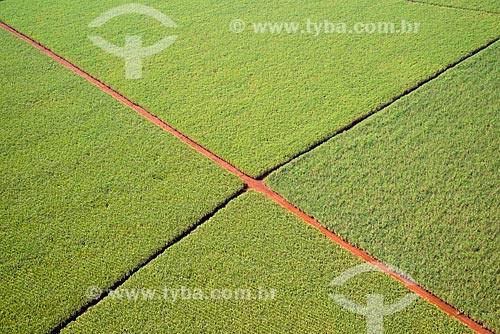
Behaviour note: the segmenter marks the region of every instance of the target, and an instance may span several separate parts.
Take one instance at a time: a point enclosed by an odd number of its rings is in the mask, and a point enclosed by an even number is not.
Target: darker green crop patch
[[[330,229],[382,260],[401,268],[430,290],[456,307],[498,331],[500,327],[498,302],[500,270],[498,264],[500,260],[499,225],[500,210],[499,181],[500,156],[498,148],[500,144],[500,46],[497,42],[490,47],[366,121],[283,168],[271,176],[267,182],[298,206],[317,218]]]

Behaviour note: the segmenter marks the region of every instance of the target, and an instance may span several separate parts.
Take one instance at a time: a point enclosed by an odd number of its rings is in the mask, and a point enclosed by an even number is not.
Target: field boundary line
[[[225,199],[222,203],[218,205],[210,212],[204,215],[199,221],[188,227],[182,232],[155,251],[143,261],[130,270],[122,277],[108,288],[104,289],[101,295],[97,298],[93,299],[76,311],[68,318],[63,321],[50,331],[51,334],[59,334],[64,328],[86,312],[86,311],[100,302],[109,295],[109,292],[116,290],[122,286],[129,278],[164,253],[170,248],[182,240],[187,237],[199,227],[210,219],[229,204],[233,200],[238,197],[246,191],[246,186]]]
[[[192,226],[157,251],[141,264],[134,268],[121,279],[113,284],[112,289],[119,287],[134,274],[166,251],[170,247],[184,238],[226,206],[233,200],[250,189],[257,191],[282,207],[306,223],[314,227],[335,243],[348,251],[355,256],[371,264],[402,283],[412,291],[418,295],[478,333],[483,334],[493,334],[493,332],[425,289],[415,282],[409,280],[382,262],[378,260],[365,251],[349,243],[336,234],[326,228],[317,220],[292,204],[281,195],[270,188],[260,179],[254,179],[217,155],[202,146],[142,107],[134,103],[123,95],[44,46],[4,22],[0,20],[0,27],[25,41],[55,60],[78,75],[86,79],[164,130],[170,133],[195,150],[209,158],[234,175],[238,176],[247,186],[234,194]],[[107,292],[99,298],[88,303],[51,331],[52,334],[58,333],[90,308],[106,297]],[[499,39],[498,38],[464,57],[459,61],[441,71],[436,75],[424,81],[420,84],[404,93],[386,105],[382,109],[415,90],[419,87],[437,77],[447,70],[491,45]],[[368,117],[366,116],[355,123],[352,127]],[[347,128],[341,132],[349,130]]]
[[[460,7],[449,5],[438,4],[430,2],[426,2],[417,0],[405,0],[412,3],[437,7],[451,9],[468,11],[479,12],[489,14],[500,15],[500,12],[497,12],[485,10],[470,8]]]
[[[224,168],[245,181],[250,181],[251,177],[217,155],[191,139],[156,116],[130,100],[120,93],[70,62],[36,41],[25,35],[4,22],[0,20],[0,26],[20,38],[24,40],[33,46],[80,76],[89,81],[111,96],[128,106],[144,117],[164,130],[170,133],[194,149],[212,160]]]
[[[269,175],[295,160],[305,155],[339,135],[350,130],[372,116],[386,109],[399,100],[409,95],[421,87],[433,80],[436,79],[449,70],[453,68],[492,45],[500,40],[500,36],[495,38],[484,45],[470,52],[458,60],[435,72],[434,74],[418,83],[392,98],[387,102],[377,107],[368,113],[356,119],[347,125],[336,131],[332,134],[314,143],[306,149],[296,154],[289,159],[287,161],[273,167],[265,172],[256,179],[261,180],[265,180]]]

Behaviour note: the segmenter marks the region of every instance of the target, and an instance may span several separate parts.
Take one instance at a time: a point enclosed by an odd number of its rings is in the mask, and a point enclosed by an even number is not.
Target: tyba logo
[[[351,312],[357,314],[362,315],[366,317],[366,334],[383,334],[383,328],[384,316],[390,315],[399,312],[414,302],[419,296],[411,292],[407,294],[398,301],[390,305],[385,305],[384,300],[384,295],[380,294],[369,294],[365,297],[367,301],[366,305],[357,305],[342,294],[332,294],[328,295],[339,305]],[[381,272],[382,270],[367,263],[353,267],[331,281],[330,286],[342,286],[349,280],[361,274],[371,272]]]
[[[126,36],[125,37],[125,45],[121,47],[112,44],[100,36],[88,36],[89,39],[97,46],[108,53],[125,59],[125,75],[127,79],[138,79],[142,78],[142,60],[147,57],[157,54],[174,43],[178,36],[166,36],[155,44],[150,46],[143,47],[142,42],[142,36],[138,35]],[[126,4],[128,5],[119,6],[109,10],[92,21],[89,25],[90,28],[99,28],[113,18],[127,14],[140,14],[148,16],[157,20],[164,26],[169,28],[177,26],[169,17],[155,9],[144,5],[136,4]]]

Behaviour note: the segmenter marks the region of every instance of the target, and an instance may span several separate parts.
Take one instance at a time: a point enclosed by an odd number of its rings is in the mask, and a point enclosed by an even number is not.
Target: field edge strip
[[[440,309],[447,314],[461,322],[477,333],[484,334],[492,334],[494,333],[478,322],[464,314],[437,296],[422,287],[415,282],[409,280],[382,262],[378,260],[365,251],[349,243],[333,232],[329,230],[314,218],[295,206],[281,195],[270,188],[265,184],[263,179],[271,173],[286,164],[326,142],[337,135],[346,131],[405,96],[411,93],[423,85],[438,77],[443,73],[495,43],[500,37],[493,40],[463,57],[458,61],[437,72],[432,76],[397,96],[391,101],[380,106],[370,113],[354,121],[328,138],[317,143],[312,147],[266,173],[264,177],[252,178],[247,174],[185,135],[142,107],[136,104],[123,95],[44,46],[6,23],[0,20],[0,27],[25,41],[77,74],[95,85],[164,130],[170,133],[192,148],[213,161],[234,175],[238,177],[247,185],[220,204],[212,211],[160,249],[118,281],[109,290],[113,290],[120,286],[134,274],[164,252],[174,244],[178,242],[188,235],[236,198],[250,189],[257,191],[318,230],[329,239],[355,256],[376,267],[403,284],[412,291]],[[106,290],[98,299],[92,301],[85,305],[69,318],[53,329],[50,333],[57,334],[68,325],[107,296]]]
[[[476,12],[484,13],[489,14],[500,15],[500,12],[496,12],[487,10],[485,10],[470,8],[454,6],[450,5],[438,4],[430,2],[426,2],[417,0],[405,0],[411,3],[436,7],[450,9],[460,10]]]

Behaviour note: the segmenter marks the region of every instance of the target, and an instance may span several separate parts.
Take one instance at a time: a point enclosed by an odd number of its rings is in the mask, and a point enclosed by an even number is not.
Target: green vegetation
[[[142,269],[121,287],[122,299],[109,296],[67,327],[62,333],[304,333],[362,333],[366,331],[365,317],[351,313],[330,299],[329,293],[342,294],[360,305],[366,305],[366,294],[373,293],[385,295],[387,305],[405,296],[409,291],[398,282],[381,273],[366,273],[355,277],[340,287],[331,287],[330,282],[345,271],[361,263],[358,259],[337,246],[315,229],[310,227],[258,193],[248,192],[235,200],[187,237]],[[400,312],[385,317],[384,326],[387,333],[464,333],[468,329],[421,298]],[[251,299],[210,299],[213,289],[224,290],[250,289]],[[188,299],[188,293],[174,301],[171,296],[164,298],[164,289],[183,289],[200,289],[208,299],[200,300]],[[125,293],[150,288],[158,293],[153,299],[138,297],[136,301],[127,298]],[[259,296],[259,286],[266,291]],[[274,299],[270,296],[275,288]]]
[[[198,221],[243,186],[241,182],[167,133],[156,127],[131,110],[16,37],[1,29],[0,72],[0,153],[0,333],[41,333],[49,331],[89,301],[86,292],[87,286],[109,287],[159,249]]]
[[[445,6],[455,7],[459,8],[468,9],[480,10],[492,12],[500,13],[500,2],[497,0],[476,0],[472,1],[468,0],[418,0],[424,2],[431,4],[435,4]]]
[[[271,175],[267,183],[341,236],[377,257],[402,269],[423,285],[450,303],[500,332],[500,266],[499,220],[500,214],[500,150],[500,44],[497,43],[347,132],[342,134]]]
[[[403,285],[381,273],[365,273],[334,289],[329,282],[362,262],[310,227],[254,191],[243,194],[194,231],[145,266],[145,262],[242,189],[241,181],[108,95],[17,38],[2,30],[0,58],[0,238],[0,333],[45,333],[66,321],[92,299],[86,292],[92,285],[107,290],[134,272],[124,284],[63,329],[67,333],[304,333],[365,333],[365,317],[346,311],[327,296],[341,292],[360,305],[367,304],[367,294],[383,294],[387,306],[409,293]],[[130,0],[82,1],[0,0],[0,19],[64,57],[255,178],[285,162],[499,37],[500,16],[492,13],[444,8],[403,0],[313,1],[144,0],[134,1],[154,8],[170,17],[178,26],[166,28],[152,18],[137,14],[112,19],[99,29],[88,26],[96,17]],[[499,41],[472,58],[269,176],[267,183],[338,234],[387,263],[398,267],[451,304],[500,333],[500,224],[500,45]],[[399,313],[384,318],[386,333],[465,333],[467,328],[420,298]],[[126,36],[139,36],[143,45],[153,45],[167,35],[179,36],[172,46],[143,60],[142,79],[133,80],[125,78],[125,61],[96,47],[88,36],[100,36],[116,46],[124,46]],[[260,287],[276,290],[275,299],[255,300],[165,298],[165,286],[171,294],[181,290],[248,289],[255,295]],[[325,33],[326,23],[346,23],[348,31],[357,23],[418,24],[418,33]],[[498,0],[421,0],[428,3],[500,13]],[[255,32],[255,24],[291,23],[298,33]],[[247,26],[240,34],[230,31],[230,22],[243,19]]]
[[[132,14],[123,19],[115,18],[100,28],[88,28],[89,23],[109,9],[131,2],[127,0],[94,1],[72,0],[48,1],[38,0],[0,1],[0,18],[67,58],[159,116],[208,148],[254,176],[260,175],[270,168],[284,162],[362,116],[498,36],[500,21],[496,15],[425,6],[403,0],[319,1],[288,0],[284,3],[262,0],[242,2],[206,0],[200,1],[168,0],[134,1],[156,8],[176,22],[179,28],[165,28],[158,22],[142,15]],[[399,25],[402,20],[420,23],[419,34],[391,34],[289,34],[253,33],[251,22],[299,22],[304,29],[308,18],[313,22],[345,22],[350,25],[360,22],[393,22]],[[141,35],[144,45],[152,45],[166,35],[178,35],[178,40],[166,50],[145,60],[142,80],[126,80],[124,72],[124,60],[103,51],[90,42],[89,35],[101,36],[115,45],[124,45],[125,35]],[[242,34],[231,33],[229,25],[233,19],[241,19],[249,24]]]

